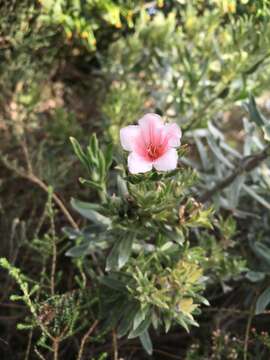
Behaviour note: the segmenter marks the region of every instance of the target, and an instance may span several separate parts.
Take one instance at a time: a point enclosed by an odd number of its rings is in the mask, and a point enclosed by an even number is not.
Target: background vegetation
[[[204,360],[213,359],[270,359],[269,315],[270,291],[270,160],[270,104],[269,100],[270,52],[270,4],[268,0],[172,0],[168,1],[80,0],[13,0],[0,3],[0,226],[1,232],[0,349],[1,359],[91,359],[95,360],[162,359]],[[151,173],[133,177],[127,173],[125,155],[119,147],[119,128],[136,122],[145,112],[154,112],[180,125],[183,132],[178,171],[166,174]]]

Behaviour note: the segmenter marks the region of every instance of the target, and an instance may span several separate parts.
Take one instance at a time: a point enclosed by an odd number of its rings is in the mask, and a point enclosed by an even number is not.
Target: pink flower
[[[165,124],[160,116],[156,114],[150,113],[145,115],[138,121],[138,125],[131,125],[121,129],[120,132],[120,138],[123,149],[129,151],[130,153],[128,157],[128,166],[130,173],[134,174],[139,173],[144,173],[151,170],[153,166],[157,171],[169,171],[175,169],[177,166],[178,155],[175,148],[180,146],[181,131],[178,125],[174,123],[170,124]]]

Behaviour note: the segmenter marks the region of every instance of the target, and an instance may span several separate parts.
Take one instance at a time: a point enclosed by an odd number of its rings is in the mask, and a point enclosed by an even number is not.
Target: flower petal
[[[168,171],[173,170],[177,167],[178,155],[176,149],[172,148],[170,149],[169,149],[159,158],[153,162],[153,166],[154,166],[156,170],[161,171]]]
[[[152,162],[150,161],[148,161],[134,152],[132,152],[128,157],[128,166],[130,173],[134,174],[139,173],[144,173],[151,170],[152,168]]]
[[[139,126],[134,125],[130,125],[130,126],[125,127],[120,130],[120,138],[121,144],[124,150],[131,151],[134,149],[136,139],[140,134],[141,130],[140,130]]]
[[[147,145],[151,143],[154,144],[158,144],[160,141],[161,130],[164,126],[162,118],[158,115],[153,113],[149,113],[145,115],[138,121],[142,134],[145,144]]]
[[[179,147],[181,143],[180,141],[182,134],[180,127],[175,123],[171,123],[173,124],[165,124],[165,125],[162,132],[163,132],[163,139],[167,142],[168,146],[173,147]]]

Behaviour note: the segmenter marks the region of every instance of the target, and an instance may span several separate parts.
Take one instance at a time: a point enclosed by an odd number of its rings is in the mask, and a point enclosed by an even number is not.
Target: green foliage
[[[119,337],[127,334],[131,338],[139,336],[148,353],[152,352],[149,337],[147,330],[151,324],[157,329],[164,324],[167,332],[175,321],[188,330],[190,325],[198,325],[191,314],[198,312],[198,304],[207,302],[200,294],[204,287],[202,280],[202,270],[199,264],[202,260],[203,253],[197,248],[189,248],[188,243],[190,229],[201,227],[211,227],[211,210],[205,209],[187,198],[189,188],[194,182],[194,177],[188,169],[181,169],[168,174],[150,173],[145,175],[131,176],[124,178],[118,175],[118,193],[111,195],[107,194],[103,198],[105,203],[101,205],[72,200],[73,208],[93,223],[91,227],[76,234],[71,233],[71,238],[76,237],[79,244],[67,252],[67,256],[87,256],[90,251],[95,252],[97,256],[101,256],[100,251],[106,249],[111,249],[106,259],[106,272],[100,281],[108,289],[101,291],[102,301],[102,317],[106,318],[108,325],[112,328],[117,325]],[[88,158],[78,143],[72,140],[75,152],[85,167],[90,168],[94,166],[99,169],[103,161],[102,157],[91,158],[92,153],[101,153],[94,135],[90,142],[96,151],[88,151]],[[124,314],[118,313],[119,305],[125,309]]]
[[[111,84],[111,90],[106,95],[105,101],[102,107],[105,119],[104,124],[108,129],[108,137],[116,145],[119,141],[119,129],[125,125],[133,122],[134,118],[138,118],[141,114],[142,109],[146,100],[145,90],[135,80],[131,80],[126,83],[120,83],[116,82]]]
[[[86,152],[83,151],[80,145],[75,138],[71,137],[70,140],[72,144],[75,153],[88,172],[90,179],[80,178],[80,182],[89,186],[93,188],[99,192],[101,200],[105,200],[104,198],[106,194],[106,187],[107,173],[111,165],[112,161],[112,150],[111,146],[107,146],[106,152],[103,152],[99,147],[98,141],[96,135],[92,135],[90,139],[89,144],[86,149]]]
[[[56,273],[57,255],[61,240],[56,236],[54,223],[55,213],[52,202],[52,189],[49,189],[49,196],[45,208],[44,214],[41,220],[42,224],[48,218],[50,224],[50,228],[45,235],[43,239],[36,235],[29,245],[29,247],[35,255],[36,261],[41,267],[41,274],[38,282],[23,274],[21,270],[12,264],[5,258],[0,258],[0,266],[8,271],[10,275],[18,285],[22,294],[12,294],[9,298],[13,301],[19,301],[25,303],[30,313],[25,319],[24,323],[18,323],[16,327],[20,330],[38,329],[41,334],[36,346],[52,351],[56,340],[59,343],[72,336],[86,326],[88,321],[82,323],[81,316],[89,317],[89,306],[95,304],[96,300],[95,295],[88,290],[83,283],[80,289],[61,294],[55,294],[59,283],[63,280],[61,272]]]
[[[21,300],[25,302],[29,308],[32,314],[37,318],[36,309],[31,299],[31,296],[39,290],[39,286],[38,284],[34,285],[30,291],[27,279],[23,274],[22,276],[20,269],[14,267],[9,263],[7,259],[1,257],[0,262],[0,266],[5,269],[8,270],[9,274],[13,277],[20,287],[21,290],[23,294],[22,296],[14,296],[13,295],[12,300],[17,300],[15,301]]]
[[[96,50],[96,32],[105,25],[114,27],[119,30],[123,25],[123,21],[129,27],[133,27],[133,13],[135,6],[138,2],[132,1],[124,2],[126,1],[102,0],[90,0],[84,1],[78,0],[74,1],[66,0],[59,0],[55,1],[51,0],[39,0],[42,7],[39,19],[42,23],[58,26],[59,24],[63,29],[68,40],[74,40],[91,51]]]
[[[210,235],[206,233],[200,239],[199,244],[205,249],[207,256],[205,259],[204,266],[207,275],[211,276],[211,281],[215,281],[218,280],[222,282],[227,281],[232,278],[236,278],[242,273],[246,272],[247,268],[245,259],[238,255],[235,248],[233,252],[235,245],[230,238],[221,238],[221,241],[217,241],[215,237]]]
[[[157,109],[169,118],[176,119],[187,128],[194,128],[205,125],[207,120],[211,119],[219,110],[223,111],[236,101],[247,98],[250,91],[258,92],[266,83],[268,67],[268,29],[263,20],[257,21],[252,15],[235,18],[230,17],[224,21],[224,13],[216,4],[210,9],[206,6],[191,1],[179,9],[180,19],[177,12],[172,10],[167,17],[157,9],[154,18],[146,12],[141,12],[134,33],[113,43],[110,47],[104,63],[104,69],[113,79],[110,92],[115,93],[115,88],[127,88],[129,83],[136,83],[135,88],[142,89],[147,93],[149,100],[143,105],[147,109]],[[116,113],[111,113],[111,122],[115,125],[119,124],[119,118]],[[110,102],[113,95],[108,95],[106,101]],[[137,118],[138,114],[135,110],[133,119]],[[104,107],[106,112],[107,105],[105,102]]]
[[[231,358],[262,359],[269,358],[269,335],[248,326],[266,327],[269,301],[270,248],[269,149],[269,106],[258,97],[269,84],[269,0],[251,1],[218,0],[180,1],[61,0],[52,1],[13,0],[2,5],[0,15],[1,38],[0,123],[1,139],[0,224],[3,241],[1,267],[7,271],[1,273],[3,317],[3,340],[15,345],[13,354],[3,355],[3,359],[15,356],[50,358],[105,360],[110,357],[111,339],[115,356],[126,358],[128,348],[134,344],[134,360],[150,356],[154,350],[170,352],[165,357],[175,356],[188,360]],[[134,123],[146,112],[156,112],[181,125],[183,132],[179,169],[168,173],[151,172],[134,176],[127,172],[125,156],[119,151],[119,128]],[[68,141],[70,137],[74,152],[83,167],[80,171],[76,157],[71,155]],[[139,340],[148,354],[142,354],[136,344]],[[9,299],[20,302],[15,307],[9,303]],[[178,339],[183,336],[184,340],[179,349]],[[18,328],[25,331],[15,332],[15,318]],[[224,183],[233,174],[232,182]],[[217,325],[222,328],[210,333]],[[11,282],[17,283],[18,292]]]

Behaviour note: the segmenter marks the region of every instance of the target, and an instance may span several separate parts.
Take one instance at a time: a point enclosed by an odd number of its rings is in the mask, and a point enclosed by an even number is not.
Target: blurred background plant
[[[269,189],[269,74],[270,5],[268,0],[132,1],[102,0],[98,1],[62,0],[53,1],[13,0],[0,4],[0,198],[1,256],[7,259],[1,261],[0,347],[2,359],[75,359],[169,359],[268,359],[270,354],[268,328],[270,246],[269,241],[270,208]],[[149,111],[160,113],[166,120],[177,122],[184,130],[179,170],[167,177],[155,178],[156,174],[131,177],[125,174],[125,157],[119,149],[119,128],[135,123],[140,116]],[[198,306],[206,299],[211,303],[207,306]],[[180,282],[187,276],[189,287]],[[68,137],[73,137],[74,154]],[[81,166],[78,159],[85,152]],[[201,327],[190,327],[197,322]]]

